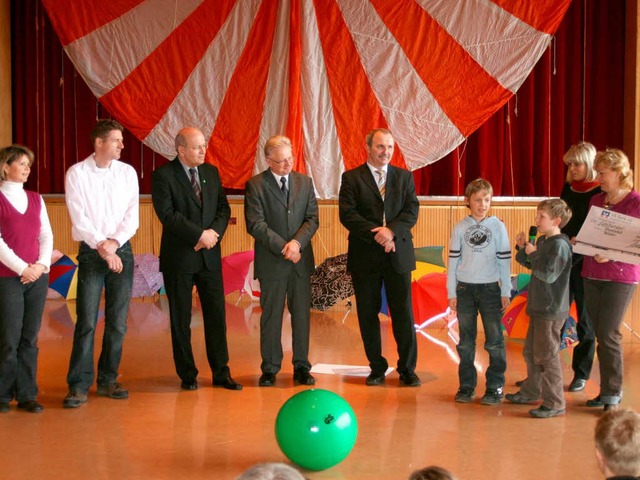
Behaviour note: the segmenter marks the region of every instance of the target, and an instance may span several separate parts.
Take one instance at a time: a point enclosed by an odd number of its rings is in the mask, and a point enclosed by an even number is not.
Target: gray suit
[[[261,283],[261,337],[262,373],[276,374],[280,369],[283,355],[281,343],[282,318],[286,298],[291,317],[293,336],[293,362],[295,370],[309,370],[311,366],[308,360],[310,305],[310,277],[315,267],[311,239],[318,228],[318,208],[315,193],[311,179],[305,175],[294,172],[289,173],[289,201],[278,186],[271,170],[267,170],[247,181],[245,192],[245,216],[247,231],[255,239],[254,275]],[[296,264],[284,258],[281,252],[286,243],[294,239],[299,242],[301,249],[301,260]]]

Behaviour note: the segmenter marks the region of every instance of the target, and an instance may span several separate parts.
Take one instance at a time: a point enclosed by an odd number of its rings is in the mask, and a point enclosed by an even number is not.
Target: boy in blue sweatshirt
[[[480,178],[469,183],[465,190],[465,198],[471,214],[455,225],[451,235],[449,257],[447,284],[449,307],[457,313],[460,337],[457,349],[460,358],[459,369],[460,387],[455,397],[455,402],[468,403],[474,400],[477,381],[477,373],[474,363],[476,350],[477,320],[478,311],[481,316],[485,334],[485,349],[489,355],[489,366],[486,372],[486,391],[480,402],[485,405],[496,405],[502,402],[506,365],[506,356],[501,322],[502,312],[509,306],[511,285],[510,276],[511,248],[506,229],[502,221],[492,216],[487,216],[490,207],[493,191],[491,184]]]
[[[535,418],[548,418],[565,414],[565,408],[561,361],[559,356],[562,327],[569,313],[569,283],[572,260],[572,250],[569,238],[559,231],[571,219],[571,211],[563,200],[559,199],[543,200],[537,207],[536,222],[539,235],[535,245],[528,242],[523,231],[516,237],[517,249],[516,260],[531,269],[531,280],[528,290],[526,311],[530,318],[523,354],[527,365],[527,379],[522,382],[519,392],[505,395],[508,401],[518,404],[538,404],[542,398],[542,403],[538,408],[530,410],[529,414]]]

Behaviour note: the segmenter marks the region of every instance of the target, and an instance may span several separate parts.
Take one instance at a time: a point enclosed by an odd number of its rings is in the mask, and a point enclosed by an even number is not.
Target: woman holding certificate
[[[600,395],[586,402],[588,407],[604,407],[605,411],[618,406],[622,397],[623,355],[621,327],[625,312],[630,303],[640,278],[640,266],[611,260],[599,254],[592,257],[584,256],[582,272],[587,310],[592,321],[597,341],[597,350],[600,368]],[[627,157],[622,151],[615,149],[607,149],[596,154],[595,167],[602,192],[592,197],[590,206],[595,206],[631,216],[640,218],[640,196],[633,188],[633,174]]]

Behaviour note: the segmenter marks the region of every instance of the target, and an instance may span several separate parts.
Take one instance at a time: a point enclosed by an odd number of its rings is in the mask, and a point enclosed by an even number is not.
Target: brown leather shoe
[[[105,396],[114,399],[125,399],[129,397],[129,393],[120,383],[114,383],[109,385],[98,385],[97,390],[97,394],[101,396]]]

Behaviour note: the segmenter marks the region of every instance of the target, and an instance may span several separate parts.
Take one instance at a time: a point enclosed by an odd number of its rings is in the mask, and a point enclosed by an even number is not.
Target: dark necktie
[[[191,168],[189,169],[191,185],[196,196],[198,200],[198,203],[201,204],[202,203],[202,199],[201,190],[196,178],[196,170],[195,168]]]
[[[288,202],[288,195],[289,191],[287,187],[286,178],[282,176],[280,181],[281,183],[281,190]]]

